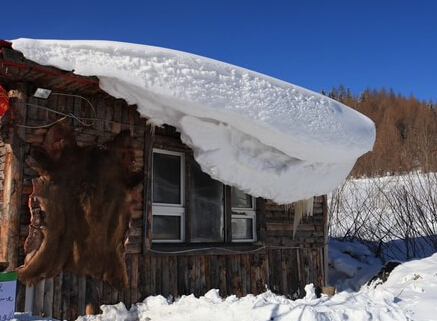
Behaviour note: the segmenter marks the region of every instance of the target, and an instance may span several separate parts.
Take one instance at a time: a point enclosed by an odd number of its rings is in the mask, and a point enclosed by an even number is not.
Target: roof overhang
[[[43,66],[27,59],[19,52],[12,49],[10,41],[0,40],[0,83],[5,85],[18,82],[28,82],[32,84],[36,87],[47,87],[55,91],[64,91],[87,95],[106,94],[99,86],[99,78],[92,76],[82,76],[74,74],[74,71],[66,71],[55,67],[47,66]]]

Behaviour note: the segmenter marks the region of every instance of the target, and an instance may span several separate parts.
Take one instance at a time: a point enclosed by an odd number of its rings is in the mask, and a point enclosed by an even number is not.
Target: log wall
[[[318,286],[324,286],[324,258],[326,211],[323,207],[327,200],[321,196],[315,198],[314,216],[304,217],[293,239],[293,206],[280,206],[269,201],[257,200],[257,243],[244,245],[228,243],[205,249],[180,246],[153,245],[145,232],[150,230],[146,215],[150,196],[145,187],[143,204],[132,209],[132,221],[127,249],[126,262],[129,278],[129,288],[119,293],[102,281],[83,276],[62,273],[55,278],[45,280],[31,289],[19,284],[17,298],[17,311],[31,309],[34,314],[68,320],[74,319],[87,312],[98,312],[97,307],[102,304],[112,304],[122,301],[128,307],[150,295],[161,295],[174,298],[190,294],[201,296],[211,289],[218,289],[223,297],[233,294],[240,296],[263,293],[267,288],[292,298],[303,297],[305,284],[312,283]],[[151,127],[146,124],[146,120],[140,118],[134,106],[127,106],[124,101],[104,95],[86,96],[94,109],[95,113],[85,99],[75,96],[52,95],[48,101],[31,97],[27,97],[27,105],[11,104],[11,108],[26,113],[23,137],[24,151],[31,145],[42,144],[47,128],[43,126],[58,120],[60,116],[41,107],[49,107],[66,114],[71,113],[83,119],[67,118],[69,125],[74,129],[79,144],[101,144],[124,129],[129,129],[133,135],[137,169],[144,168],[150,155],[145,152],[150,148]],[[37,176],[29,167],[23,166],[19,216],[20,224],[19,234],[13,236],[18,246],[8,251],[15,251],[20,265],[24,260],[23,244],[28,232],[30,215],[26,200],[32,191],[31,179]],[[174,131],[158,130],[161,135],[154,137],[162,144],[170,141],[163,136],[176,140]],[[5,148],[3,143],[0,147],[0,180],[3,179],[5,162],[2,162]],[[3,193],[6,198],[3,202],[11,200],[11,194]],[[4,227],[1,228],[0,237],[4,240]],[[151,181],[145,170],[145,182]],[[93,125],[86,127],[82,122]]]
[[[34,300],[32,310],[35,315],[50,316],[60,319],[73,320],[86,313],[87,306],[92,302],[96,307],[102,304],[115,304],[123,301],[127,308],[151,295],[162,295],[167,298],[174,299],[183,295],[193,294],[198,297],[203,295],[211,289],[218,289],[221,296],[225,297],[230,295],[243,296],[250,294],[258,294],[264,292],[267,288],[276,293],[284,294],[291,299],[296,299],[305,295],[304,286],[318,280],[323,255],[321,249],[265,249],[254,253],[206,255],[147,255],[127,254],[126,259],[130,283],[126,290],[121,292],[114,291],[107,283],[84,276],[77,276],[66,273],[62,273],[54,279],[47,279],[34,287]]]

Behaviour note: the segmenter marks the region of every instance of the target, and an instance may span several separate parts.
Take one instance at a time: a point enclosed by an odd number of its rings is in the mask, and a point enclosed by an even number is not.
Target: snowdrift
[[[302,88],[246,69],[192,54],[163,48],[119,42],[16,39],[12,41],[14,49],[22,52],[26,58],[43,65],[50,65],[86,76],[98,76],[102,89],[115,97],[124,98],[129,104],[136,104],[141,115],[157,125],[170,124],[180,131],[183,142],[193,149],[196,160],[205,172],[226,184],[233,185],[255,196],[261,196],[283,204],[326,193],[335,188],[348,174],[359,156],[371,150],[375,139],[375,128],[372,121],[355,111],[329,98]]]

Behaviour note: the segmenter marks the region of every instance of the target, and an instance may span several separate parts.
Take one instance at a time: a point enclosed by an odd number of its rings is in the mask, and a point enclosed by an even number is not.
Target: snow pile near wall
[[[344,320],[358,321],[365,320],[409,320],[401,309],[393,303],[393,295],[386,293],[379,293],[374,297],[368,294],[352,294],[344,292],[331,297],[325,296],[319,299],[316,298],[313,285],[306,286],[307,296],[303,299],[293,301],[281,296],[276,295],[269,291],[256,296],[248,295],[240,299],[233,296],[223,299],[218,294],[218,290],[211,290],[204,296],[197,298],[192,295],[182,297],[175,303],[169,304],[163,296],[147,297],[144,302],[136,304],[129,310],[121,303],[111,306],[103,306],[103,315],[80,317],[77,321],[136,320],[174,321],[179,320],[209,320],[213,319],[224,321],[249,320],[254,321],[277,320],[300,320],[311,321]]]
[[[96,41],[74,41],[18,39],[13,41],[13,48],[22,52],[26,58],[43,65],[50,65],[86,76],[92,75],[99,77],[101,88],[113,96],[123,98],[130,104],[136,104],[141,115],[148,118],[156,125],[167,124],[174,126],[181,132],[182,140],[194,150],[195,158],[205,172],[224,183],[236,186],[255,196],[262,196],[282,204],[326,193],[335,188],[347,175],[359,156],[372,149],[375,138],[375,126],[369,119],[355,111],[329,98],[294,85],[245,69],[196,55],[162,48],[118,42]]]
[[[335,240],[336,239],[331,239],[328,246],[329,252],[328,257],[329,271],[329,284],[337,289],[337,291],[357,291],[379,272],[383,265],[380,259],[376,258],[365,245],[359,243]]]

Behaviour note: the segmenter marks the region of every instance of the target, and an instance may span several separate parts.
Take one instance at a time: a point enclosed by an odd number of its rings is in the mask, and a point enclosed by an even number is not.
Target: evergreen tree
[[[343,85],[341,84],[338,89],[337,94],[337,100],[340,102],[344,102],[345,94],[345,90]]]
[[[332,87],[332,88],[328,94],[328,97],[333,99],[337,99],[337,89],[334,87]]]

